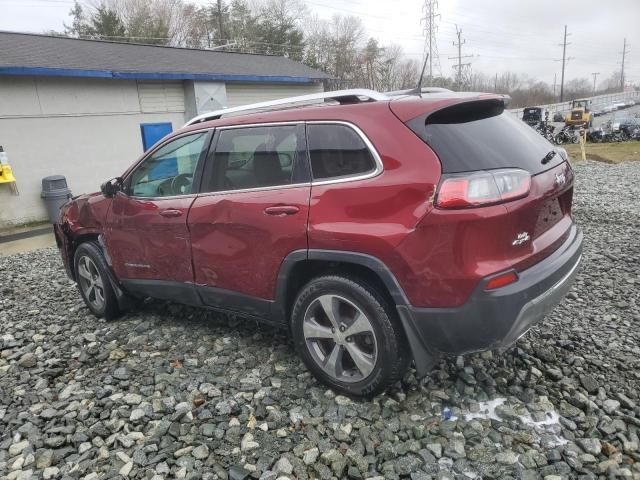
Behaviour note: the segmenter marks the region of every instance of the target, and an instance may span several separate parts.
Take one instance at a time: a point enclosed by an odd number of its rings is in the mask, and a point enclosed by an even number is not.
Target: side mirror
[[[122,190],[122,181],[123,181],[121,177],[115,177],[102,184],[100,188],[102,193],[106,197],[113,197],[117,192]]]

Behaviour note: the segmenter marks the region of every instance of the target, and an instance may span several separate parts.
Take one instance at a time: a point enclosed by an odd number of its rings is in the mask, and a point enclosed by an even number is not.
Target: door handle
[[[181,210],[173,209],[167,209],[159,212],[161,216],[166,217],[177,217],[181,216],[183,212]]]
[[[299,207],[291,205],[280,205],[267,207],[264,210],[266,214],[271,215],[280,216],[291,215],[295,214],[299,212]]]

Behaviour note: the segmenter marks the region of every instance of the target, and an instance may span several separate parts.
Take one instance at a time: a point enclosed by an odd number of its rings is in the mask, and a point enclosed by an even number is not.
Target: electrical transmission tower
[[[424,52],[424,56],[428,55],[428,70],[429,84],[433,83],[434,73],[434,65],[435,67],[435,71],[440,77],[442,74],[439,59],[438,49],[436,35],[438,27],[436,21],[440,16],[437,12],[438,4],[438,0],[425,0],[423,7],[424,13],[422,20],[425,24],[424,29],[425,39]]]
[[[459,90],[462,90],[464,86],[471,83],[471,62],[462,63],[462,59],[474,57],[471,55],[462,55],[462,46],[467,42],[462,40],[462,29],[456,25],[457,42],[453,40],[453,46],[458,48],[458,55],[455,57],[449,57],[450,60],[457,60],[457,65],[452,66],[456,71],[456,81]]]

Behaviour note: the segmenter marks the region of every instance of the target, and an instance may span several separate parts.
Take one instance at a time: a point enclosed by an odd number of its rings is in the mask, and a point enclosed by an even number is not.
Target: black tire
[[[291,316],[291,328],[294,344],[308,369],[321,381],[336,391],[350,396],[363,397],[370,397],[382,392],[402,378],[408,367],[411,360],[406,339],[394,308],[379,291],[360,279],[332,275],[314,278],[301,289],[294,303]],[[332,339],[309,340],[305,335],[305,317],[314,321],[324,314],[311,315],[311,308],[317,308],[321,300],[334,297],[345,304],[340,304],[340,310],[354,308],[364,314],[371,329],[365,333],[358,334],[338,340]],[[329,359],[334,347],[342,351],[340,363],[346,373],[348,367],[343,367],[350,364],[355,375],[330,375],[323,368],[319,359],[323,347],[318,345],[326,345],[325,360]],[[370,359],[371,372],[364,376],[358,368],[352,354],[354,345],[359,349],[359,342],[364,341],[363,348],[367,348],[366,343],[373,340],[374,361]],[[350,328],[346,328],[344,335],[349,333]]]
[[[89,309],[96,317],[110,320],[116,318],[122,314],[119,304],[109,279],[109,268],[105,260],[99,245],[94,242],[86,242],[79,245],[74,256],[74,269],[77,286],[86,305]],[[95,268],[95,272],[90,268],[90,274],[97,274],[101,282],[101,289],[96,282],[93,297],[84,287],[86,282],[80,271],[80,264],[87,262]],[[97,302],[97,291],[101,290],[103,302]]]

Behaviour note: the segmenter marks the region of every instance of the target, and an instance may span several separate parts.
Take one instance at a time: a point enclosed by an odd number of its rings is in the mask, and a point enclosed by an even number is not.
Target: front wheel
[[[400,379],[408,367],[410,358],[407,354],[406,340],[394,309],[379,291],[359,280],[338,276],[324,276],[312,280],[300,292],[295,301],[291,318],[293,339],[296,347],[307,367],[319,380],[339,392],[354,396],[367,397],[381,392]]]
[[[76,250],[74,258],[75,275],[78,287],[85,303],[91,312],[97,317],[102,317],[108,320],[115,318],[121,314],[118,301],[108,276],[108,268],[101,251],[98,245],[92,242],[87,242],[81,244]]]

